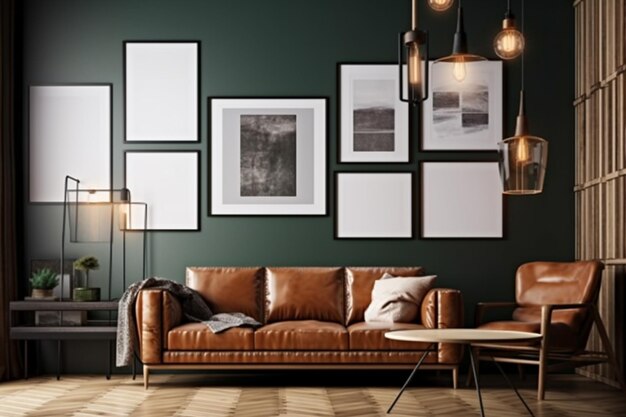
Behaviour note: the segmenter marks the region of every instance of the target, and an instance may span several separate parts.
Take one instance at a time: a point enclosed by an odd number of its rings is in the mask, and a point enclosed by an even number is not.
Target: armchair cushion
[[[569,326],[563,323],[552,322],[550,326],[548,342],[550,348],[565,351],[573,351],[576,345],[578,337],[577,333]],[[541,323],[538,321],[534,322],[516,321],[494,321],[482,325],[478,327],[479,329],[496,330],[520,331],[525,332],[541,333]]]

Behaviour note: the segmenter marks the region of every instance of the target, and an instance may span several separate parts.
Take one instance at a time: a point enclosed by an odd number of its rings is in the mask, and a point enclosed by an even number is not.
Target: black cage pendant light
[[[425,31],[418,30],[417,25],[418,19],[417,0],[412,0],[412,26],[411,30],[399,34],[398,49],[399,85],[399,96],[401,101],[408,102],[414,105],[422,102],[428,98],[428,70],[429,50],[428,33]],[[404,76],[404,63],[405,55],[407,59],[408,97],[405,97]]]
[[[525,71],[524,54],[522,54],[522,76],[519,111],[517,118],[515,135],[504,140],[498,144],[499,165],[504,194],[515,195],[532,195],[541,193],[543,189],[548,155],[548,143],[545,139],[529,134],[528,119],[526,112],[524,85]],[[524,6],[522,2],[522,13],[524,13]],[[522,16],[522,26],[524,20]]]
[[[453,49],[451,54],[434,62],[437,64],[443,63],[452,64],[452,75],[459,83],[465,80],[467,73],[466,64],[486,60],[486,58],[468,52],[468,42],[465,30],[462,4],[462,0],[459,0],[458,5],[457,26],[456,31],[454,36]]]

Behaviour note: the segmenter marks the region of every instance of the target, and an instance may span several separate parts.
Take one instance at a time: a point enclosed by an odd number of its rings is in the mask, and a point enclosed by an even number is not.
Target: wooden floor
[[[396,373],[391,375],[361,374],[347,378],[345,373],[311,373],[295,372],[290,374],[278,373],[223,375],[155,375],[151,379],[151,389],[144,390],[140,377],[135,381],[126,376],[114,376],[109,382],[102,376],[64,376],[59,382],[53,377],[41,377],[0,384],[0,416],[230,416],[384,416],[387,407],[393,399],[407,373]],[[531,380],[522,384],[522,392],[536,416],[626,416],[626,397],[615,389],[578,376],[551,376],[546,402],[536,402]],[[473,416],[480,415],[474,389],[450,389],[448,377],[424,379],[406,391],[394,410],[393,416]],[[494,375],[485,377],[483,398],[487,416],[503,417],[527,415],[513,392],[505,388],[503,382]]]

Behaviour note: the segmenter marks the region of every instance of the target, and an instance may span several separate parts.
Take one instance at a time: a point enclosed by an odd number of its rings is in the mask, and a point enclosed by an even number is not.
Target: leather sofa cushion
[[[349,267],[345,269],[346,323],[350,324],[364,321],[364,313],[371,302],[371,296],[375,281],[379,279],[386,273],[395,276],[413,277],[418,276],[422,276],[424,272],[422,267]]]
[[[548,344],[552,349],[557,349],[567,351],[574,351],[578,338],[577,333],[569,326],[563,323],[553,323],[550,325]],[[502,321],[494,321],[479,326],[480,329],[517,331],[538,333],[542,330],[540,322],[503,321]]]
[[[168,332],[167,337],[169,350],[181,350],[185,351],[202,350],[254,350],[254,329],[243,327],[232,328],[219,333],[214,333],[205,325],[201,323],[188,323],[183,325],[176,327]]]
[[[215,314],[241,312],[261,322],[263,321],[263,269],[255,267],[251,268],[243,267],[187,267],[186,278],[187,285],[198,292],[205,300]]]
[[[254,342],[256,350],[315,350],[334,351],[349,350],[348,333],[346,329],[343,325],[337,323],[308,320],[303,321],[286,321],[269,324],[257,329],[254,333]]]
[[[265,319],[267,323],[278,322],[288,320],[315,320],[340,323],[344,323],[343,282],[343,270],[339,268],[266,268],[266,277]]]
[[[430,343],[421,343],[397,341],[385,338],[385,333],[392,331],[425,329],[423,325],[408,323],[372,323],[361,322],[350,325],[348,328],[350,350],[357,351],[369,350],[374,351],[383,350],[402,351],[425,350],[429,347]]]

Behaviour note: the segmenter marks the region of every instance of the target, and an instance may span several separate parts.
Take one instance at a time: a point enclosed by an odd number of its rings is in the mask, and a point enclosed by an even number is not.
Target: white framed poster
[[[199,208],[199,151],[125,151],[125,187],[131,191],[133,201],[139,201],[147,205],[147,230],[154,231],[195,231],[200,229]],[[130,229],[143,229],[139,222],[145,221],[143,216],[138,212],[131,220],[129,225]]]
[[[421,151],[496,151],[498,142],[503,139],[503,86],[502,61],[484,61],[467,63],[467,76],[461,83],[453,77],[453,65],[448,63],[435,63],[430,61],[430,97],[423,103],[422,130]]]
[[[372,238],[385,239],[409,239],[413,237],[413,182],[414,174],[410,172],[351,172],[335,172],[335,238],[366,239]]]
[[[112,136],[111,121],[111,84],[53,85],[31,86],[29,90],[29,200],[33,203],[64,203],[64,183],[66,175],[70,175],[80,180],[82,189],[109,189],[111,182],[111,140]]]
[[[421,238],[504,238],[503,201],[502,187],[497,162],[421,162]]]
[[[399,74],[398,65],[382,64],[339,64],[339,94],[340,100],[339,113],[340,137],[339,162],[346,163],[354,162],[385,163],[401,162],[406,163],[410,161],[409,150],[409,105],[399,99]]]
[[[327,102],[326,98],[209,98],[211,125],[211,194],[210,215],[325,215],[327,210],[326,203],[326,122]]]
[[[125,142],[199,142],[199,41],[125,41],[124,46],[125,78]]]

